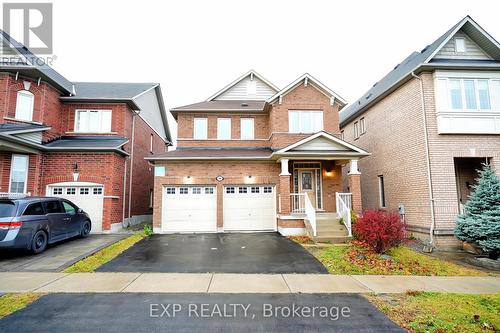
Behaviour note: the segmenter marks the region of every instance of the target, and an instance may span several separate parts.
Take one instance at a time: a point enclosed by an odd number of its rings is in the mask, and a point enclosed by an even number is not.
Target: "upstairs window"
[[[240,127],[241,139],[244,140],[253,140],[254,138],[254,119],[252,118],[241,118],[240,121],[241,122]]]
[[[360,134],[361,135],[363,134],[366,133],[365,120],[365,119],[366,118],[362,118],[359,120]]]
[[[359,127],[359,123],[357,120],[354,124],[354,128],[353,126],[354,132],[354,139],[358,139],[360,136]]]
[[[203,140],[207,139],[207,135],[208,129],[207,130],[208,125],[207,118],[194,118],[194,123],[193,128],[194,132],[193,134],[193,138],[197,140]]]
[[[75,132],[88,133],[111,133],[111,120],[112,110],[76,110],[75,123]]]
[[[344,130],[341,130],[340,137],[341,140],[345,140],[345,137]]]
[[[465,53],[466,51],[465,39],[463,38],[455,38],[455,52],[458,53]]]
[[[217,139],[222,140],[230,140],[231,138],[231,119],[229,118],[218,118],[217,121]]]
[[[451,108],[455,110],[491,110],[491,105],[489,80],[485,79],[448,79],[448,85],[449,99]]]
[[[17,92],[17,93],[15,118],[21,120],[28,121],[32,121],[33,112],[34,104],[34,95],[30,92],[26,90],[21,90]]]
[[[289,133],[313,133],[318,132],[323,130],[323,111],[297,111],[289,111]]]

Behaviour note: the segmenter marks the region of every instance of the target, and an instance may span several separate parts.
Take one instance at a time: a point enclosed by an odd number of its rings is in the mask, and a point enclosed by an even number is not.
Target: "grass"
[[[497,332],[500,327],[500,294],[488,295],[453,294],[422,292],[410,292],[406,294],[374,295],[365,295],[368,299],[391,319],[398,324],[411,332],[427,332],[431,333],[458,332],[470,333],[481,332]]]
[[[352,244],[349,246],[340,246],[306,247],[328,270],[331,274],[366,275],[416,275],[439,276],[487,276],[487,273],[468,268],[422,254],[412,250],[404,246],[399,246],[388,251],[389,259],[383,257],[356,244]]]
[[[71,273],[93,272],[99,267],[104,264],[108,262],[126,250],[139,241],[148,236],[142,231],[141,232],[137,232],[130,236],[103,249],[77,262],[71,266],[65,269],[64,272]]]
[[[25,307],[45,294],[39,293],[20,293],[18,294],[6,294],[0,297],[0,319],[13,313],[14,312],[19,310]]]

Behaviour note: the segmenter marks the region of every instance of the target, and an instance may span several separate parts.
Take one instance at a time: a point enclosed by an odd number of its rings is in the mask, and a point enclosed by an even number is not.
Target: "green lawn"
[[[39,298],[45,294],[38,293],[20,293],[18,294],[6,294],[0,297],[0,319],[8,315],[25,307]]]
[[[392,320],[411,332],[443,333],[448,332],[473,333],[478,332],[497,332],[500,327],[500,294],[488,295],[450,294],[422,292],[410,292],[406,294],[374,295],[366,295],[366,297]]]
[[[419,275],[452,276],[487,276],[488,274],[477,270],[471,269],[438,259],[416,252],[405,246],[399,246],[388,251],[389,259],[384,259],[379,255],[360,246],[356,245],[334,245],[318,247],[304,245],[317,259],[321,261],[331,274],[366,275]]]
[[[64,272],[71,273],[93,272],[96,269],[102,265],[108,262],[139,241],[143,239],[147,235],[143,232],[138,232],[101,250],[88,257],[81,260],[77,262],[71,266],[65,269]]]

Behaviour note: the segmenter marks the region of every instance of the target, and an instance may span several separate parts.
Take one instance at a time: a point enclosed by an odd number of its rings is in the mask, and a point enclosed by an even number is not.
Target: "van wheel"
[[[36,232],[33,238],[31,246],[31,250],[34,254],[38,254],[43,252],[46,248],[47,244],[47,235],[44,231],[40,230]]]
[[[82,229],[80,235],[83,239],[84,238],[88,237],[91,230],[91,225],[90,221],[85,221],[83,224]]]

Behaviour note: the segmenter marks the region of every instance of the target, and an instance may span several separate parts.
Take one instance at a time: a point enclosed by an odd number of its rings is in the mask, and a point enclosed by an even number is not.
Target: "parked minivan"
[[[43,252],[46,249],[47,245],[76,236],[87,237],[91,230],[91,222],[89,215],[70,201],[65,199],[52,197],[28,197],[12,197],[0,198],[0,249],[23,249],[30,250],[36,254]]]

